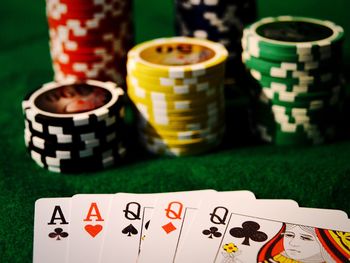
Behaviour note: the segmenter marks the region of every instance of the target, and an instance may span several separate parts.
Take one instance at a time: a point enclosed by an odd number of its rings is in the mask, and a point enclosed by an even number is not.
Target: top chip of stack
[[[117,0],[46,0],[46,10],[50,35],[50,49],[56,81],[73,80],[81,80],[92,79],[117,82],[119,85],[123,85],[125,81],[126,70],[125,68],[127,51],[131,48],[133,42],[132,27],[132,6],[131,1]]]
[[[128,94],[137,112],[139,132],[141,141],[150,152],[179,156],[201,153],[216,145],[220,142],[224,127],[224,115],[223,81],[225,70],[225,62],[228,55],[227,51],[222,45],[210,41],[183,37],[158,39],[141,44],[133,48],[128,54],[127,71]]]
[[[344,38],[344,32],[343,28],[330,21],[325,21],[311,18],[284,16],[273,18],[264,18],[244,29],[243,44],[244,51],[249,53],[255,57],[280,62],[313,62],[326,60],[340,54],[341,48]]]
[[[342,90],[342,78],[341,59],[344,34],[343,28],[332,22],[310,18],[300,17],[282,16],[261,19],[244,29],[242,41],[243,50],[242,59],[252,76],[259,84],[259,88],[256,92],[256,114],[258,131],[264,140],[274,142],[278,144],[318,144],[333,136],[336,124],[335,122],[339,114],[340,98]]]
[[[45,84],[39,89],[28,95],[22,102],[22,106],[25,117],[25,140],[27,148],[35,162],[41,166],[55,172],[79,172],[95,170],[109,166],[118,162],[124,151],[122,144],[123,119],[122,113],[124,92],[113,83],[88,80],[80,83],[68,81],[60,83],[53,82]]]

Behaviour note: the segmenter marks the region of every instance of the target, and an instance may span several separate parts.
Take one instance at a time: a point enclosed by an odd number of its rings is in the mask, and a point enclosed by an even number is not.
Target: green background
[[[23,119],[20,106],[23,96],[35,86],[52,79],[44,6],[44,1],[2,0],[0,8],[0,88],[1,92],[0,119],[0,262],[31,262],[32,250],[33,210],[35,200],[42,197],[71,196],[77,193],[104,193],[127,192],[143,193],[154,192],[180,191],[211,188],[218,190],[230,190],[245,189],[253,191],[258,198],[275,198],[294,199],[302,206],[341,209],[350,214],[349,192],[350,188],[350,142],[346,139],[332,144],[315,147],[277,147],[247,143],[237,143],[240,138],[233,138],[233,143],[228,144],[221,150],[201,156],[175,159],[163,158],[147,158],[133,152],[136,157],[124,166],[96,173],[77,175],[66,175],[50,173],[34,164],[27,155],[23,140]],[[318,0],[262,0],[258,2],[259,16],[280,15],[301,15],[333,20],[350,32],[350,20],[347,15],[350,5],[349,0],[334,0],[330,1]],[[173,35],[173,17],[172,0],[137,0],[135,7],[136,38],[138,42],[158,37]],[[349,66],[350,48],[345,48],[345,64]],[[344,130],[344,134],[349,134],[349,130]]]

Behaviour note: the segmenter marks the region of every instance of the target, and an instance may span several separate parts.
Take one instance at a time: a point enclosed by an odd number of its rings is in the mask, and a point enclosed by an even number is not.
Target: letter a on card
[[[73,195],[72,202],[71,228],[72,230],[68,256],[69,262],[75,262],[94,263],[98,262],[105,234],[104,228],[107,222],[113,195],[104,194],[98,195]]]
[[[36,201],[35,206],[34,238],[33,253],[33,263],[44,263],[49,261],[52,263],[59,263],[66,262],[67,251],[69,240],[71,236],[70,231],[70,214],[71,198],[44,198]]]

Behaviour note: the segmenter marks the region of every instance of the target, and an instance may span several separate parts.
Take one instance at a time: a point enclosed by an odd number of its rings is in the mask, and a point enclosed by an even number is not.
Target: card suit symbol
[[[102,225],[98,225],[100,224],[96,225],[87,225],[83,228],[93,237],[96,237],[102,230],[103,229]]]
[[[219,232],[217,227],[211,227],[208,229],[206,229],[202,231],[203,234],[208,236],[208,238],[212,239],[213,237],[213,236],[217,238],[221,237],[222,235],[223,234]]]
[[[122,233],[128,235],[126,236],[130,236],[138,234],[138,230],[131,224],[129,225],[122,230]]]
[[[230,234],[234,237],[239,238],[244,238],[243,242],[241,243],[244,245],[250,246],[250,241],[249,243],[250,238],[253,241],[257,242],[261,242],[265,241],[269,238],[268,237],[264,232],[260,231],[257,231],[260,229],[260,225],[258,223],[251,221],[247,221],[242,224],[242,228],[238,227],[233,228],[230,230]]]
[[[148,220],[145,224],[145,226],[144,226],[146,230],[148,230],[150,222],[150,220]],[[144,234],[141,239],[144,240],[146,236]]]
[[[56,228],[55,227],[54,232],[49,233],[48,237],[49,236],[51,238],[56,238],[56,240],[61,240],[61,238],[65,238],[68,237],[69,234],[66,232],[64,232],[62,228]]]
[[[162,227],[167,234],[171,233],[172,231],[176,230],[176,227],[171,223],[173,222],[169,222],[168,224],[162,226]]]
[[[145,225],[145,229],[147,230],[149,226],[150,222],[150,220],[148,220]]]

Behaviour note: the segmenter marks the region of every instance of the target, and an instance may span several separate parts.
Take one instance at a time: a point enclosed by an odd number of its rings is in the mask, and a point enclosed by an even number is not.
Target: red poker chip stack
[[[132,47],[133,41],[132,14],[132,5],[130,0],[46,0],[46,8],[50,37],[50,49],[56,81],[79,80],[94,79],[104,81],[113,81],[120,85],[125,85],[127,51]]]

